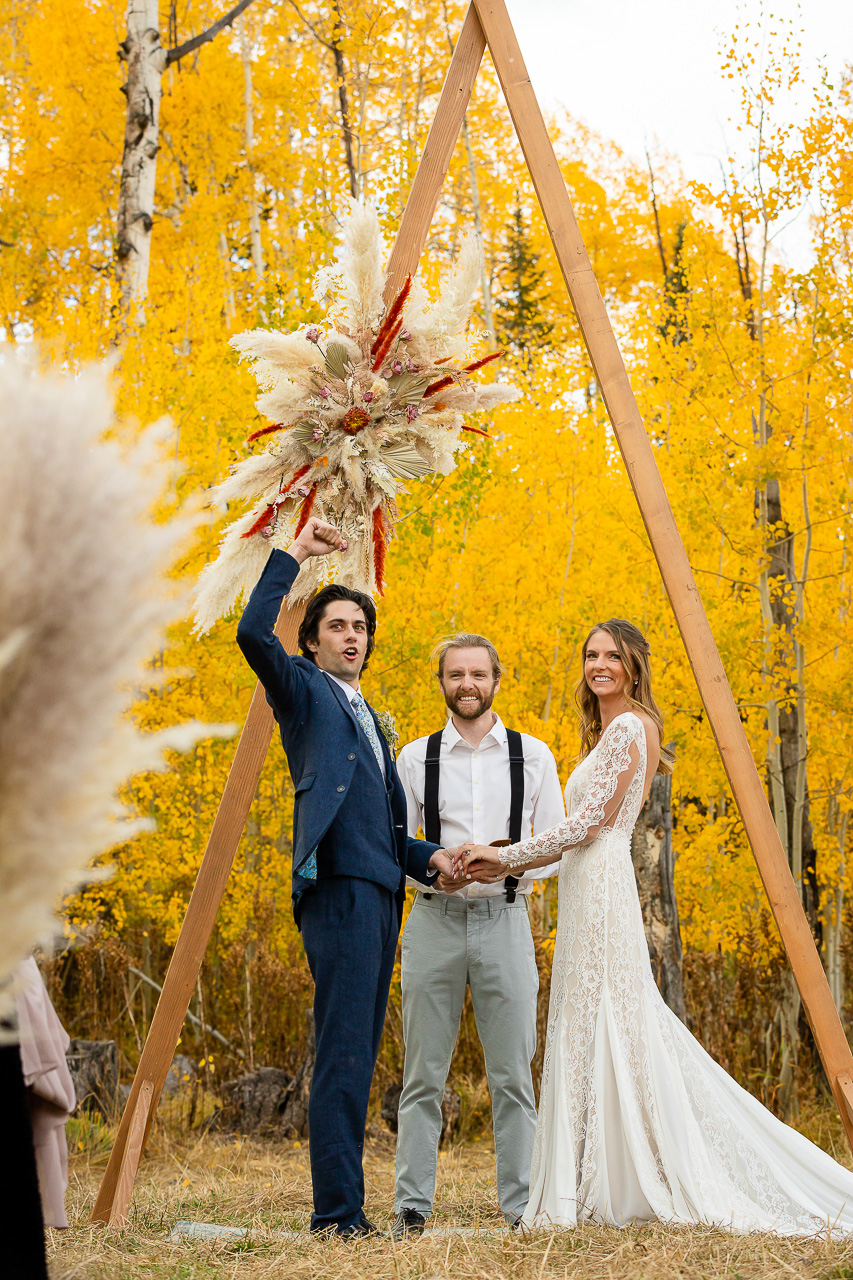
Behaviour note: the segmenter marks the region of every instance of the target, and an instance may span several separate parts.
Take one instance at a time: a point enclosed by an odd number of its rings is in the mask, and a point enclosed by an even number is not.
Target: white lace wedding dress
[[[566,789],[568,818],[559,826],[501,852],[501,860],[514,867],[543,855],[563,856],[559,882],[559,910],[538,1123],[531,1173],[530,1199],[524,1222],[527,1227],[574,1226],[581,1218],[616,1225],[656,1219],[677,1223],[705,1223],[740,1231],[771,1230],[784,1234],[853,1233],[853,1174],[768,1111],[718,1066],[664,1003],[652,974],[630,851],[630,837],[643,802],[646,768],[645,730],[639,718],[629,711],[613,719],[595,748],[571,775]]]

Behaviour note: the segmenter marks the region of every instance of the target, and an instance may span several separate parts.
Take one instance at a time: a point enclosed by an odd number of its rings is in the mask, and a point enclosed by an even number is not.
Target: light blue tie
[[[351,701],[351,705],[358,721],[370,743],[380,769],[384,776],[384,759],[381,746],[375,724],[365,701],[360,693],[356,693]]]

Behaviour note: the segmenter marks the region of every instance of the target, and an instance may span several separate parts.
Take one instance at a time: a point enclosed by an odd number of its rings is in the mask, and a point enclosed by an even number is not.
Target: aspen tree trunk
[[[224,295],[225,311],[229,327],[233,328],[236,324],[236,303],[233,285],[233,276],[230,249],[224,231],[220,231],[218,242],[219,254],[223,264],[223,272],[225,288]]]
[[[156,178],[156,158],[159,145],[159,114],[162,91],[161,78],[167,64],[167,52],[160,43],[158,0],[128,0],[126,38],[119,47],[120,56],[127,64],[127,80],[123,90],[128,98],[117,219],[116,272],[123,316],[127,316],[133,306],[143,303],[147,290]]]
[[[408,77],[410,42],[411,8],[408,4],[404,10],[404,21],[402,55],[400,60],[402,67],[399,92],[399,106],[397,122],[397,134],[400,151],[403,155],[407,139],[404,128],[408,101]]]
[[[768,772],[774,817],[812,928],[819,939],[820,929],[815,850],[810,817],[806,767],[807,751],[803,649],[795,630],[803,620],[805,576],[808,572],[810,537],[808,522],[801,574],[797,575],[794,563],[793,534],[783,515],[779,483],[774,477],[759,492],[759,516],[765,537],[766,564],[759,583],[767,646],[764,671],[774,687],[768,700]],[[807,489],[803,488],[804,517],[808,521]]]
[[[830,989],[837,1009],[841,1012],[845,1000],[842,934],[845,903],[846,839],[849,817],[848,812],[841,812],[837,797],[831,797],[827,806],[828,827],[830,832],[837,841],[839,852],[839,867],[834,893],[826,893],[823,904],[824,922],[824,955]]]
[[[203,32],[175,48],[166,50],[160,43],[158,0],[127,0],[127,36],[119,47],[119,56],[127,65],[127,79],[123,91],[128,98],[116,228],[116,275],[120,290],[120,313],[125,321],[133,309],[142,305],[147,292],[156,182],[156,159],[159,147],[159,117],[162,94],[162,75],[166,68],[212,39],[246,9],[253,0],[241,0],[225,15]]]
[[[244,76],[245,123],[244,127],[245,143],[250,179],[249,210],[249,222],[251,254],[255,274],[258,280],[263,279],[264,269],[261,236],[260,206],[257,198],[256,185],[257,180],[253,158],[254,144],[254,115],[251,49],[246,30],[246,23],[243,19],[240,24],[241,54]]]
[[[787,673],[792,656],[792,634],[793,618],[790,603],[793,540],[791,531],[783,519],[778,479],[772,478],[758,492],[758,510],[766,559],[758,581],[765,638],[762,678],[769,687],[767,703],[767,768],[771,810],[801,898],[803,894],[802,867],[802,845],[792,848],[793,816],[789,800],[792,764],[796,774],[799,742],[789,702],[780,709],[780,694],[791,690]],[[779,1044],[779,1098],[781,1114],[791,1119],[796,1113],[796,1074],[799,1056],[801,999],[796,984],[786,972],[784,979],[784,993],[774,1018]],[[759,402],[758,444],[763,447],[767,442],[766,395],[762,392]]]
[[[844,914],[846,903],[845,881],[846,875],[846,839],[849,821],[849,811],[841,809],[840,796],[850,797],[849,789],[830,796],[827,803],[827,825],[829,833],[838,843],[839,863],[834,892],[826,889],[823,905],[824,925],[824,962],[833,998],[839,1013],[843,1010],[845,1000],[844,965]],[[842,550],[840,589],[841,598],[844,599],[846,565],[846,545]],[[842,603],[839,612],[839,621],[844,623],[846,616],[845,607]]]
[[[768,688],[767,713],[768,728],[767,767],[771,806],[778,831],[818,948],[821,944],[822,925],[807,777],[807,731],[805,709],[804,651],[797,631],[804,621],[804,585],[808,575],[811,539],[807,484],[804,473],[802,491],[805,543],[800,575],[794,564],[794,534],[784,517],[779,479],[772,476],[757,492],[757,510],[766,559],[759,578],[759,592],[766,644],[761,673]],[[767,408],[772,384],[764,374],[764,297],[770,221],[764,217],[757,304],[753,309],[749,260],[743,218],[737,260],[743,295],[751,304],[746,323],[750,335],[760,348],[762,388],[753,427],[757,444],[764,449],[772,433]],[[779,1096],[782,1112],[789,1116],[796,1112],[796,1076],[801,1034],[809,1035],[802,1018],[802,1003],[796,983],[786,974],[785,994],[774,1016],[780,1043]],[[808,427],[808,399],[803,426]]]
[[[345,35],[345,23],[338,0],[332,0],[331,7],[333,15],[331,35],[327,37],[306,17],[295,0],[289,0],[298,18],[315,39],[333,55],[335,78],[350,193],[353,199],[358,199],[362,193],[361,171],[360,164],[361,148],[360,141],[356,140],[352,121],[342,40]],[[363,123],[366,105],[363,98],[359,124]],[[354,141],[358,152],[357,159]]]
[[[674,881],[674,859],[672,841],[671,777],[658,774],[653,780],[649,795],[641,812],[632,835],[631,850],[652,966],[659,989],[668,1006],[681,1020],[685,1020],[682,967],[682,948]]]
[[[344,144],[346,164],[349,177],[350,192],[353,199],[358,199],[360,192],[359,174],[356,165],[353,148],[353,135],[342,42],[344,28],[343,17],[337,0],[333,0],[332,6],[335,16],[332,38],[327,44],[333,55]]]

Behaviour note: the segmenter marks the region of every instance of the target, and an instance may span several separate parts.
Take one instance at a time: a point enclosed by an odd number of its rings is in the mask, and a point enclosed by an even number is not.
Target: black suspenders
[[[509,751],[511,796],[510,801],[509,838],[513,845],[521,840],[521,833],[524,797],[524,760],[521,733],[513,730],[506,730]],[[515,902],[518,879],[508,875],[504,881],[508,903]]]
[[[443,731],[438,731],[428,737],[425,765],[425,777],[423,815],[424,834],[427,841],[441,845],[439,809],[439,791],[440,751]]]
[[[423,814],[424,833],[426,840],[441,845],[441,826],[439,814],[439,796],[440,750],[443,731],[438,731],[428,738],[426,751]],[[518,843],[521,837],[524,797],[524,759],[521,733],[507,729],[510,770],[510,804],[509,837],[511,843]],[[504,881],[509,904],[515,901],[518,882],[517,877],[507,876]]]

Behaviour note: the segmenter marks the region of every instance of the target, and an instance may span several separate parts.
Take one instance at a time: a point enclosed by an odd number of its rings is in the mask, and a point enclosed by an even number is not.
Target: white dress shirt
[[[323,673],[344,691],[350,704],[351,704],[357,695],[363,697],[360,692],[360,688],[355,688],[350,684],[338,677],[327,671]],[[387,780],[384,752],[378,762],[382,773],[383,779]],[[377,735],[381,735],[381,731],[377,728]]]
[[[509,755],[506,728],[496,715],[494,725],[475,749],[464,740],[449,717],[443,731],[440,754],[439,811],[442,845],[452,848],[469,840],[482,844],[509,837],[510,802],[511,796]],[[524,800],[520,838],[524,840],[565,820],[564,801],[553,754],[544,742],[522,733],[524,764]],[[423,808],[427,736],[405,745],[396,762],[407,799],[409,834],[415,837],[423,823]],[[494,884],[474,883],[452,895],[473,898],[498,896],[507,892],[502,881]],[[560,862],[532,870],[520,877],[517,893],[530,893],[533,881],[558,874]],[[408,879],[409,884],[423,889],[418,882]]]

